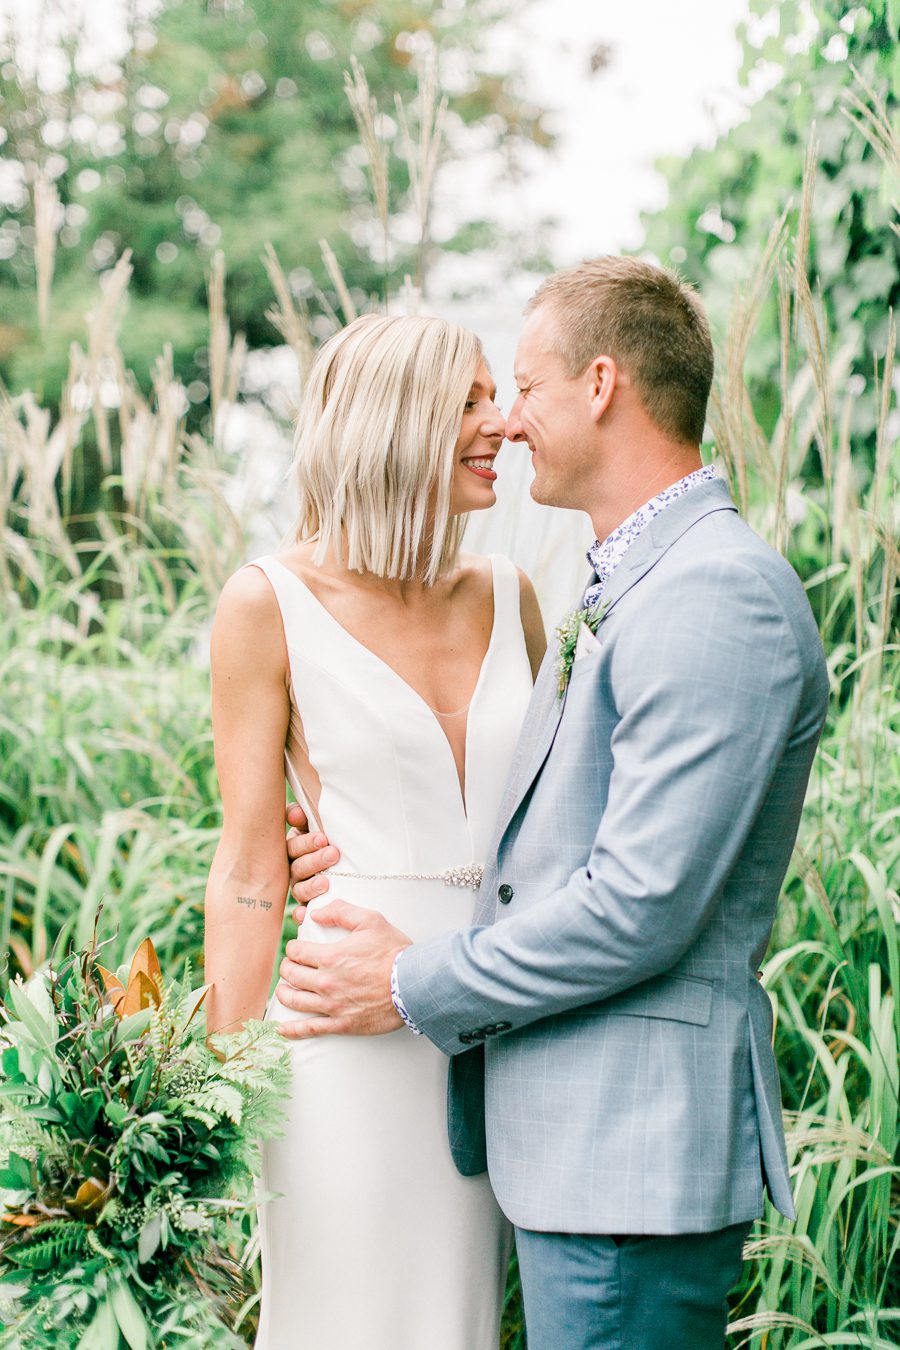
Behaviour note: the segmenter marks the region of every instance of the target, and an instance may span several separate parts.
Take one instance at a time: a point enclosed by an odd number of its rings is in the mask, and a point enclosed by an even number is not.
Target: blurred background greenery
[[[499,289],[504,279],[553,264],[551,232],[505,228],[475,214],[436,237],[432,189],[451,160],[492,145],[506,174],[522,173],[532,147],[554,153],[546,115],[487,55],[492,31],[515,13],[497,0],[438,5],[421,1],[177,0],[145,7],[136,0],[120,8],[126,36],[121,60],[90,63],[64,5],[48,6],[36,45],[7,23],[0,58],[0,199],[0,926],[7,979],[44,963],[55,944],[88,941],[98,902],[120,958],[151,934],[169,973],[202,954],[202,894],[220,817],[207,712],[206,633],[221,584],[264,538],[268,548],[293,401],[315,344],[358,309],[428,305],[434,267],[449,251],[490,256]],[[893,310],[900,286],[900,0],[753,0],[743,32],[746,80],[764,65],[767,79],[745,118],[710,146],[664,164],[669,204],[646,219],[643,252],[679,267],[702,287],[716,332],[718,373],[704,453],[719,464],[752,524],[788,556],[804,580],[826,643],[833,703],[764,976],[777,1010],[776,1039],[800,1217],[790,1226],[769,1210],[753,1235],[733,1309],[729,1345],[771,1350],[900,1345],[900,1171],[898,1167],[900,704],[897,685],[898,437]],[[245,1276],[233,1299],[235,1324],[251,1342],[259,1277],[250,1224],[232,1236]],[[549,624],[568,599],[540,566],[536,578]],[[525,1345],[513,1270],[503,1345]],[[262,399],[283,440],[268,445],[248,411]],[[269,391],[260,364],[291,367],[280,394]],[[536,546],[519,528],[504,541],[518,555]],[[564,539],[574,576],[582,568],[576,539]],[[53,54],[51,81],[32,51]]]

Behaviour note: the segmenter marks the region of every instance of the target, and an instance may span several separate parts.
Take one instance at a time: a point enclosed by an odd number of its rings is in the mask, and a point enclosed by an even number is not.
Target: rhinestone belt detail
[[[325,874],[330,877],[378,881],[396,881],[439,880],[447,885],[478,890],[484,874],[484,866],[479,864],[469,864],[461,867],[450,868],[440,873],[385,874],[368,874],[339,871],[330,871]]]

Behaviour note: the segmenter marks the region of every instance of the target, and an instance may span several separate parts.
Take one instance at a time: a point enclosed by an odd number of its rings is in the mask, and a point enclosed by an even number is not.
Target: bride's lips
[[[471,472],[491,483],[497,479],[497,474],[491,466],[495,457],[494,455],[485,455],[461,460],[462,464]]]

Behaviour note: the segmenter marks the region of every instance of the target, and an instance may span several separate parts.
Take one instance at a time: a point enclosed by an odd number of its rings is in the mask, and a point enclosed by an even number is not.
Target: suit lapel
[[[683,534],[705,516],[720,510],[738,511],[724,482],[718,479],[693,488],[670,504],[648,524],[625,555],[611,577],[603,593],[602,600],[607,615],[626,593],[645,576]]]
[[[701,519],[712,512],[737,509],[724,482],[718,480],[693,488],[665,508],[640,534],[610,578],[602,597],[604,612],[602,623],[614,607],[660,560],[676,540]],[[557,648],[554,634],[539,673],[510,772],[509,782],[500,810],[491,855],[495,856],[512,819],[542,768],[553,745],[565,707],[565,699],[557,696]],[[573,608],[581,605],[582,591]]]
[[[506,788],[500,806],[489,856],[494,857],[503,835],[524,793],[523,782],[530,785],[549,751],[561,719],[564,703],[557,695],[557,644],[554,630],[538,674],[511,764]],[[584,587],[571,608],[580,607]]]

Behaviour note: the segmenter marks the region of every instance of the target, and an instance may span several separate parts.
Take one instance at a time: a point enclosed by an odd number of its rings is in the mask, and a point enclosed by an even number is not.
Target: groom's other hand
[[[287,942],[275,994],[282,1005],[306,1017],[279,1022],[280,1033],[287,1039],[303,1039],[332,1034],[374,1035],[395,1031],[403,1025],[391,997],[391,973],[395,957],[410,944],[410,939],[378,912],[337,899],[314,913],[316,926],[344,929],[346,934],[340,942],[305,942],[301,937]]]
[[[310,832],[308,819],[302,808],[296,803],[291,803],[286,809],[286,819],[289,827],[286,844],[290,867],[290,887],[291,897],[298,902],[298,907],[290,912],[294,922],[302,923],[305,916],[306,907],[311,900],[326,893],[329,889],[329,882],[321,873],[339,861],[341,852],[320,832]]]

